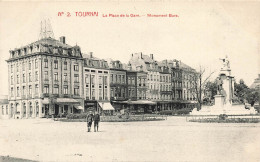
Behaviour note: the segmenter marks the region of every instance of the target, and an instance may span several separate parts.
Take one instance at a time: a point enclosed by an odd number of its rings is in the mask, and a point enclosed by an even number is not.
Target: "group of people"
[[[87,116],[86,120],[87,122],[88,132],[92,131],[91,130],[92,123],[94,120],[94,130],[95,132],[98,131],[99,125],[100,117],[99,113],[96,112],[94,115],[91,111]]]

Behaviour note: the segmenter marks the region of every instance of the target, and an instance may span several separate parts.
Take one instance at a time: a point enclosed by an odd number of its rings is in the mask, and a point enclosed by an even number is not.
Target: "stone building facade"
[[[101,112],[106,108],[104,107],[103,109],[102,104],[105,103],[110,104],[110,73],[108,63],[104,59],[100,59],[93,56],[92,51],[89,55],[85,54],[84,55],[84,70],[83,74],[84,78],[84,96],[85,102],[84,107],[84,111],[86,111],[90,108],[94,108],[94,111]]]
[[[65,37],[61,37],[59,41],[49,37],[47,37],[23,47],[12,50],[10,50],[10,57],[7,61],[8,65],[9,93],[9,116],[13,118],[20,118],[43,117],[49,115],[58,115],[75,112],[83,105],[83,94],[82,87],[83,83],[82,80],[83,60],[80,47],[67,45],[65,41]]]

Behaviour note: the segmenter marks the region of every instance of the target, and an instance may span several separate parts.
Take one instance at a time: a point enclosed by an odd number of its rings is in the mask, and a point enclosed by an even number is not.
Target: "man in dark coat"
[[[95,113],[94,118],[94,130],[95,132],[98,131],[99,124],[100,118],[100,117],[99,113]]]
[[[93,119],[93,115],[91,111],[87,116],[86,120],[88,129],[88,132],[90,132]]]

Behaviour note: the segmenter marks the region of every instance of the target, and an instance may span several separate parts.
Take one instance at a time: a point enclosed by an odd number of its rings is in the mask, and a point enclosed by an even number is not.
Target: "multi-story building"
[[[176,60],[173,60],[173,66],[171,71],[172,83],[172,89],[173,93],[172,98],[174,101],[180,101],[175,103],[177,104],[174,106],[179,108],[190,107],[195,107],[196,101],[196,96],[194,92],[194,84],[198,84],[197,83],[194,79],[197,77],[193,77],[197,74],[195,70],[189,66],[180,61]]]
[[[127,95],[129,100],[133,100],[133,101],[137,100],[138,96],[137,98],[137,71],[132,71],[128,70],[127,73],[127,85],[128,93]]]
[[[146,99],[155,100],[159,99],[160,98],[160,94],[159,90],[160,86],[160,75],[157,61],[154,60],[153,55],[152,53],[150,56],[150,57],[141,53],[134,53],[136,54],[132,54],[132,56],[130,60],[130,64],[132,65],[132,70],[138,71],[142,71],[146,72],[147,76],[147,85],[148,89],[146,92]]]
[[[113,110],[113,108],[110,103],[110,75],[108,63],[104,59],[100,59],[93,56],[92,51],[89,55],[85,54],[83,55],[84,59],[84,70],[83,74],[84,78],[84,92],[85,104],[84,108],[86,112],[89,108],[93,108],[96,110],[94,111],[103,112],[103,110]]]
[[[168,60],[164,60],[160,62],[159,62],[160,78],[160,95],[159,99],[157,103],[158,108],[161,110],[172,110],[172,89],[171,74],[172,62],[169,62]]]
[[[77,112],[81,111],[83,104],[82,78],[83,60],[80,47],[78,46],[73,46],[66,44],[65,37],[60,37],[60,41],[50,37],[46,37],[30,44],[10,51],[10,57],[7,61],[8,65],[9,93],[9,104],[10,108],[9,113],[10,117],[20,118],[37,117],[43,117],[47,115],[59,115],[69,113]]]
[[[123,105],[116,101],[124,101],[128,99],[127,96],[127,86],[126,75],[126,71],[124,68],[122,63],[118,60],[114,61],[114,60],[109,59],[107,60],[110,72],[110,99],[112,103],[114,108],[117,110],[123,109],[125,105]]]
[[[150,101],[136,102],[137,106],[136,106],[137,108],[139,104],[144,110],[142,111],[146,112],[157,111],[156,104],[155,100],[156,101],[160,99],[160,70],[158,67],[158,62],[154,60],[153,55],[154,54],[150,54],[150,56],[142,54],[143,53],[134,53],[136,54],[132,54],[129,64],[131,65],[132,70],[137,71],[139,71],[139,76],[140,76],[138,85],[143,85],[143,89],[146,91],[145,95],[143,90],[139,95],[138,99],[146,100]]]

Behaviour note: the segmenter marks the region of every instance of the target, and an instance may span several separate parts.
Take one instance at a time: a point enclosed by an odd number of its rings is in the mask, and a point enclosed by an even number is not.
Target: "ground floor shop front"
[[[83,110],[83,100],[81,99],[65,98],[58,98],[54,99],[46,98],[42,98],[44,99],[39,99],[21,100],[9,101],[8,110],[8,117],[11,118],[17,119],[28,118],[35,118],[40,117],[38,118],[48,117],[65,116],[70,113],[81,113]]]
[[[112,104],[115,108],[115,111],[118,112],[123,110],[134,114],[147,113],[155,113],[165,111],[171,111],[186,108],[190,108],[191,110],[196,107],[196,102],[186,102],[166,101],[156,101],[142,100],[138,100],[136,101],[113,101]]]

